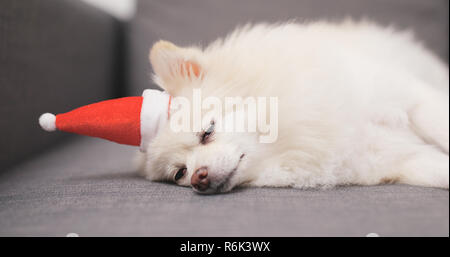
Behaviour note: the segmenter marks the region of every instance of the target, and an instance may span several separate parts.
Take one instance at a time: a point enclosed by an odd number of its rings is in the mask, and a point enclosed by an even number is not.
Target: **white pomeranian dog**
[[[413,39],[411,33],[381,27],[369,22],[344,21],[340,23],[319,22],[306,24],[289,23],[272,25],[264,24],[239,28],[224,39],[217,40],[204,49],[195,46],[183,48],[165,41],[156,42],[150,52],[150,61],[153,67],[155,82],[172,96],[193,100],[193,90],[201,89],[202,99],[211,96],[221,99],[228,97],[276,97],[278,102],[276,139],[269,143],[260,142],[261,132],[231,133],[215,130],[215,116],[198,132],[175,132],[168,123],[158,133],[139,158],[140,169],[147,178],[156,181],[172,181],[181,186],[191,186],[198,193],[215,193],[226,192],[238,186],[315,188],[326,188],[338,185],[373,185],[385,183],[399,183],[449,189],[449,70],[447,65]],[[232,108],[224,110],[224,116],[237,111]]]

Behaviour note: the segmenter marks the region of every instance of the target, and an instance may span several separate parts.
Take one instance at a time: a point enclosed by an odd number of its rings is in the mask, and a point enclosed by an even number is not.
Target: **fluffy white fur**
[[[151,180],[172,180],[181,166],[187,166],[186,175],[175,183],[189,187],[193,172],[200,167],[208,167],[211,189],[206,193],[227,192],[237,185],[305,188],[355,184],[372,185],[383,183],[402,183],[421,186],[449,188],[449,68],[414,39],[410,33],[396,31],[391,28],[382,28],[369,22],[346,21],[336,24],[321,22],[306,24],[287,24],[246,26],[235,31],[223,40],[219,39],[204,49],[197,47],[180,48],[162,40],[153,46],[150,56],[157,84],[172,95],[192,98],[192,88],[201,88],[203,96],[275,96],[279,98],[279,139],[273,144],[258,144],[256,133],[215,133],[209,144],[200,144],[198,133],[174,133],[166,126],[150,144],[145,155],[140,156],[141,171]],[[201,75],[195,76],[191,62],[200,67]]]

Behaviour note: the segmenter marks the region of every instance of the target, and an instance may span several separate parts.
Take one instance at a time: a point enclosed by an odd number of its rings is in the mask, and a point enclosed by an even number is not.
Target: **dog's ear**
[[[149,57],[154,73],[155,73],[158,84],[171,94],[174,95],[177,90],[177,87],[181,87],[189,81],[199,80],[203,79],[204,74],[204,70],[200,64],[201,50],[196,48],[181,48],[167,41],[160,41],[155,43],[151,49]]]

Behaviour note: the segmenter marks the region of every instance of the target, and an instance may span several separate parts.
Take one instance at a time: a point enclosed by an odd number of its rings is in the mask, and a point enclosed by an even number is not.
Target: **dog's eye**
[[[208,141],[211,136],[214,132],[215,126],[214,128],[215,124],[214,121],[211,121],[209,128],[202,133],[201,136],[201,143],[204,144],[208,143]]]
[[[184,168],[180,168],[175,175],[174,180],[177,181],[182,178],[185,174],[187,170],[186,167],[182,167]]]

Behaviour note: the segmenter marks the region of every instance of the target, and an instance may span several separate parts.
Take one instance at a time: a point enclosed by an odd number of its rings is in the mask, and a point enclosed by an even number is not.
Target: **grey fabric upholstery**
[[[366,187],[345,187],[328,190],[311,190],[258,188],[243,188],[228,194],[204,196],[196,194],[190,189],[169,184],[149,182],[136,175],[129,164],[136,149],[96,139],[84,138],[52,150],[43,157],[26,162],[12,170],[0,175],[0,235],[41,236],[64,236],[69,233],[77,233],[81,236],[235,236],[363,236],[374,232],[382,236],[449,236],[449,191],[445,190],[397,185]]]
[[[444,60],[448,62],[449,1],[445,0],[322,0],[226,0],[196,0],[192,1],[176,0],[158,0],[156,1],[139,1],[137,15],[131,26],[130,51],[130,89],[128,90],[130,94],[138,94],[149,85],[151,69],[147,58],[149,49],[154,42],[160,39],[168,40],[180,45],[189,45],[198,44],[204,46],[216,38],[225,36],[239,24],[263,22],[277,22],[295,19],[300,22],[320,19],[333,20],[341,20],[348,16],[356,19],[367,18],[384,25],[393,25],[400,29],[409,29],[415,32],[417,38],[431,49]]]
[[[37,122],[39,115],[45,112],[65,112],[75,107],[112,96],[116,89],[117,59],[120,55],[119,42],[119,27],[116,20],[101,11],[79,1],[67,0],[30,0],[26,1],[2,0],[0,4],[0,129],[2,136],[0,146],[0,170],[62,139],[63,134],[49,134],[42,131]]]

